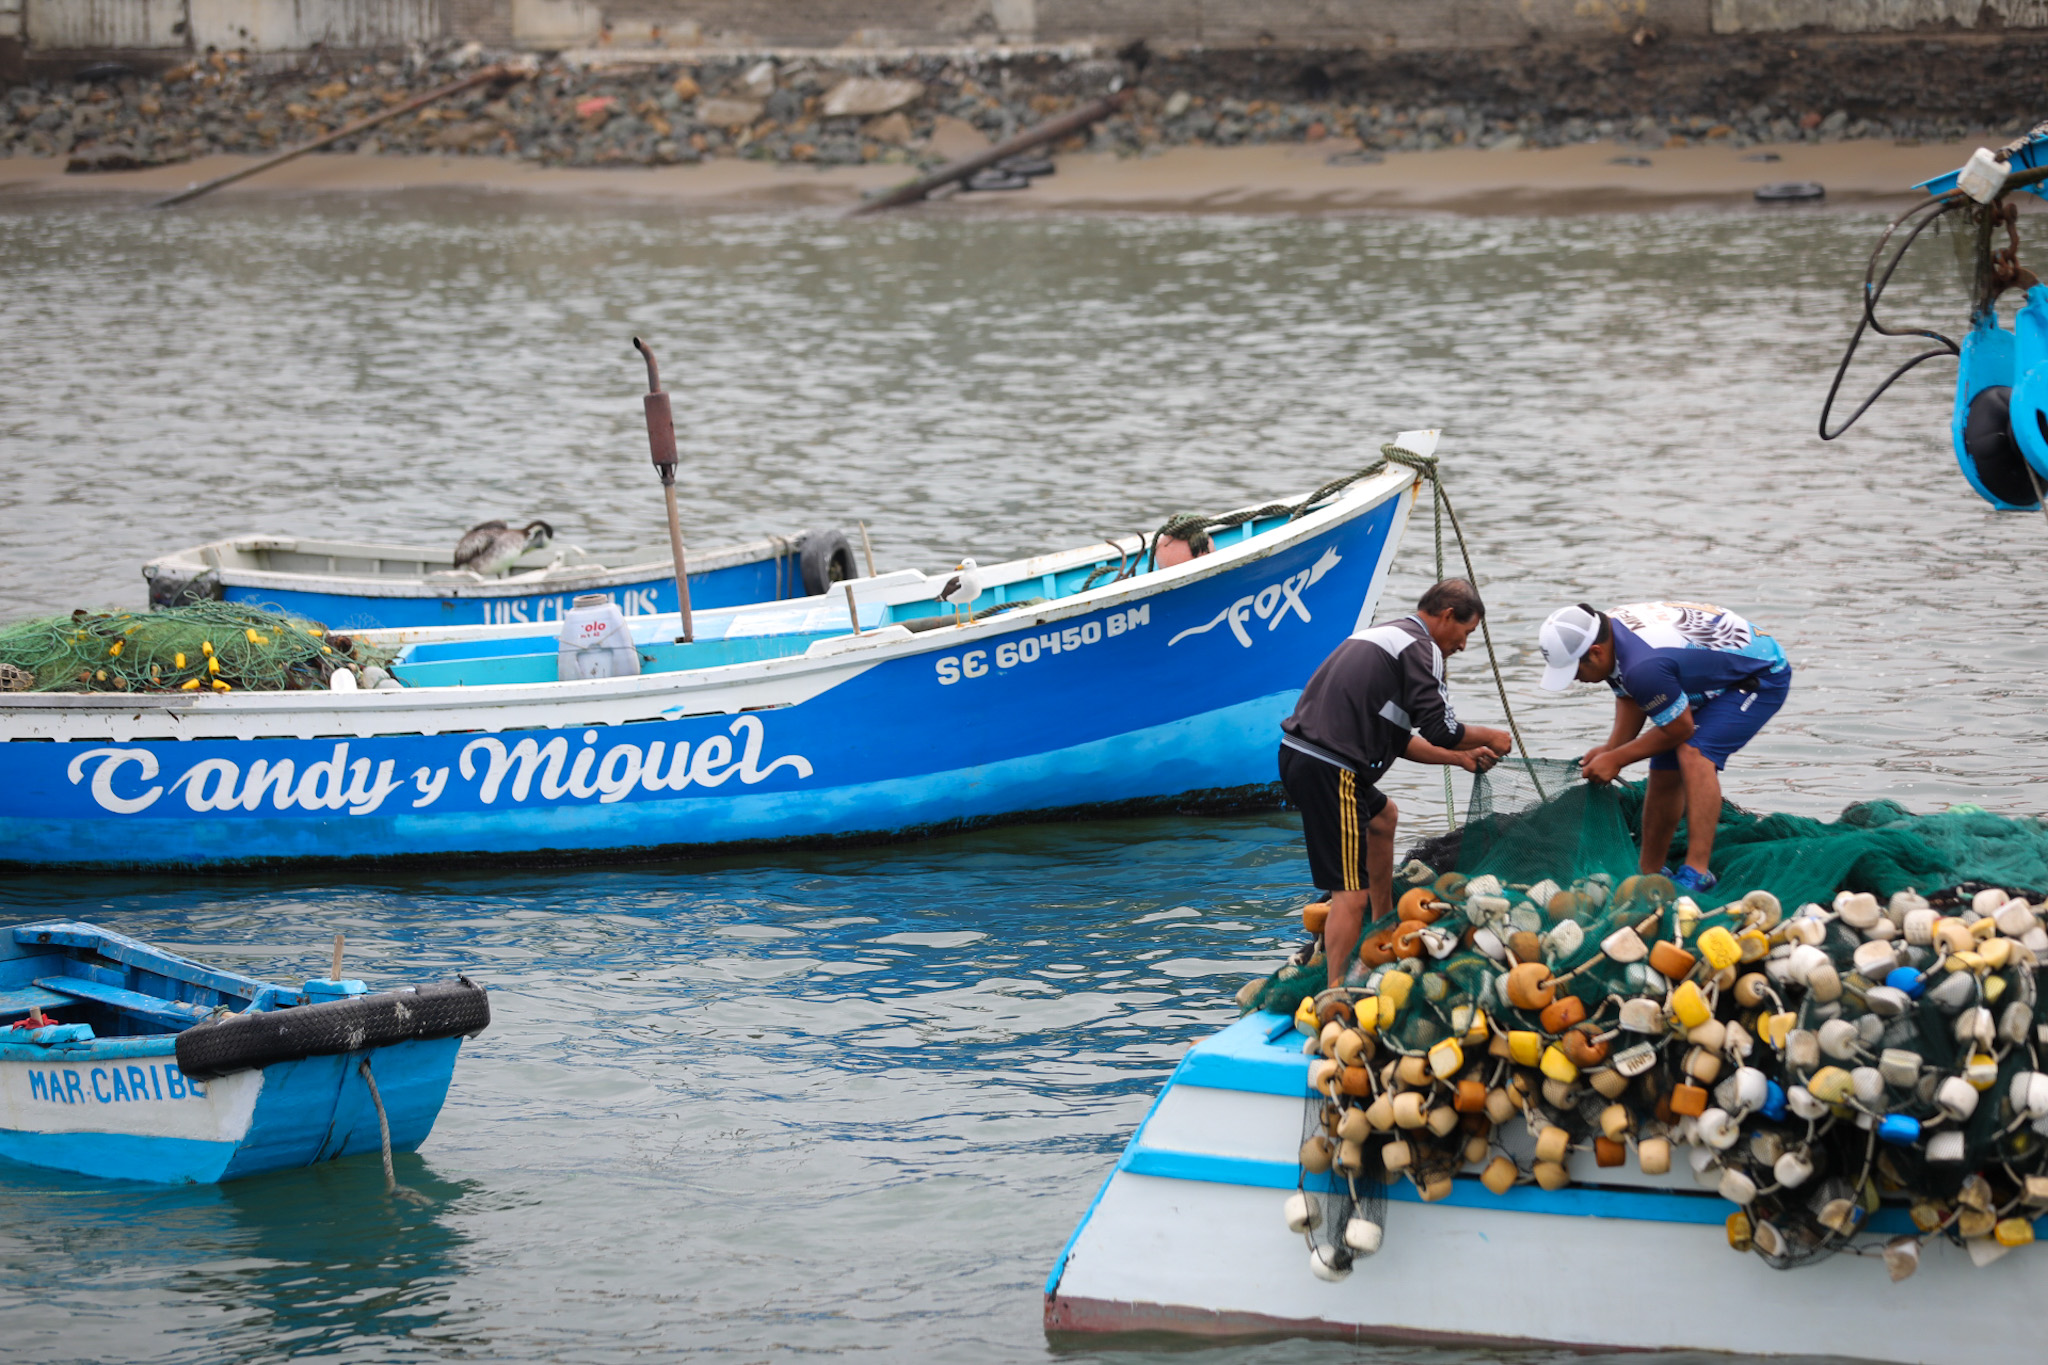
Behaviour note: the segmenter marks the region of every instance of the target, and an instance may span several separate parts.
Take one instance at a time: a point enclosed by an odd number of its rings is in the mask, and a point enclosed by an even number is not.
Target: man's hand
[[[1499,757],[1489,746],[1471,749],[1455,751],[1452,755],[1452,762],[1469,773],[1478,774],[1485,773],[1498,763]]]
[[[1595,750],[1582,759],[1581,774],[1585,780],[1602,785],[1610,783],[1619,775],[1622,765],[1611,751]]]
[[[1512,737],[1509,731],[1487,727],[1471,726],[1467,728],[1476,736],[1483,747],[1499,757],[1504,757],[1512,751],[1513,745]]]

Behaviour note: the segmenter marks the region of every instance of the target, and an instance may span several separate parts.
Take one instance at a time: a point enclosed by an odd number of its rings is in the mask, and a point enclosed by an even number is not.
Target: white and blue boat
[[[639,674],[559,681],[555,634],[526,625],[475,626],[357,635],[401,651],[388,691],[0,693],[0,861],[26,868],[236,867],[316,860],[365,863],[462,858],[564,862],[692,853],[795,842],[870,841],[1062,813],[1234,808],[1277,801],[1276,728],[1314,668],[1347,635],[1368,624],[1415,495],[1417,473],[1392,464],[1309,503],[1280,503],[1217,534],[1211,554],[1152,569],[1134,537],[984,568],[971,620],[938,598],[950,575],[906,570],[848,582],[821,597],[696,613],[694,642],[679,644],[676,616],[631,617]],[[1428,455],[1434,432],[1403,435],[1407,448]]]
[[[2028,1245],[1980,1266],[1964,1248],[1930,1236],[1913,1277],[1893,1284],[1879,1256],[1841,1254],[1786,1271],[1729,1248],[1725,1221],[1737,1207],[1698,1183],[1684,1161],[1662,1175],[1598,1165],[1591,1150],[1572,1155],[1570,1185],[1553,1191],[1523,1184],[1495,1196],[1468,1169],[1444,1199],[1424,1204],[1407,1181],[1387,1188],[1383,1246],[1334,1281],[1315,1274],[1304,1235],[1288,1230],[1283,1203],[1298,1190],[1328,1197],[1337,1180],[1299,1167],[1309,1065],[1291,1018],[1255,1012],[1193,1046],[1179,1064],[1057,1258],[1045,1287],[1044,1324],[1051,1337],[1163,1331],[1212,1337],[1294,1335],[1483,1348],[1719,1352],[1948,1365],[2041,1358],[2040,1302],[2048,1291],[2048,1257]],[[1876,1239],[1915,1232],[1902,1206],[1874,1212],[1863,1228]]]
[[[598,592],[616,602],[627,617],[678,612],[673,560],[668,546],[627,552],[606,563],[574,546],[552,545],[523,554],[500,576],[456,568],[451,549],[272,535],[244,535],[203,544],[154,559],[143,566],[153,607],[213,599],[244,603],[315,619],[339,631],[457,625],[559,622],[576,596]],[[850,544],[839,531],[815,530],[689,552],[687,566],[693,606],[700,609],[797,598],[820,593],[857,572]]]
[[[364,1154],[414,1150],[427,1138],[446,1098],[461,1041],[489,1024],[487,992],[466,980],[372,994],[360,980],[314,979],[295,989],[212,968],[85,922],[48,922],[17,926],[0,938],[0,1159],[94,1176],[168,1183],[207,1183]]]

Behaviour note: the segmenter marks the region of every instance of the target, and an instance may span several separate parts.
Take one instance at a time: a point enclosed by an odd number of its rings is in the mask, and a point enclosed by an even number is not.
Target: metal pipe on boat
[[[868,577],[872,578],[876,576],[872,548],[864,521],[857,521],[861,536]]]
[[[656,359],[649,347],[636,335],[632,343],[645,359],[648,375],[649,391],[643,398],[652,461],[656,468],[663,488],[674,564],[682,632],[679,643],[691,643],[694,635],[692,611],[674,482],[677,450],[669,395],[661,389]]]
[[[843,586],[848,605],[852,631],[855,636],[862,634],[861,627],[858,616],[858,611],[852,584],[847,581]]]

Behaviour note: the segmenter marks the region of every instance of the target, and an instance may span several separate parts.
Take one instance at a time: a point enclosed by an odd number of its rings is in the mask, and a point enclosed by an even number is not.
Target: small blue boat
[[[356,640],[401,651],[379,691],[0,692],[0,863],[33,868],[244,867],[301,862],[572,861],[693,854],[791,842],[878,841],[1024,818],[1276,805],[1276,730],[1316,665],[1371,616],[1416,493],[1417,473],[1393,464],[1317,492],[1218,518],[1212,553],[1155,568],[1139,536],[982,567],[971,616],[941,598],[954,574],[903,570],[844,583],[822,597],[697,612],[690,644],[673,615],[629,619],[638,674],[560,679],[556,632],[519,625],[357,633]],[[1403,434],[1402,445],[1422,456],[1435,449],[1435,432]]]
[[[315,979],[296,989],[203,965],[82,921],[19,925],[0,938],[0,1159],[94,1176],[166,1183],[207,1183],[364,1154],[414,1150],[427,1138],[444,1102],[461,1042],[489,1025],[487,992],[465,980],[373,994],[358,980]]]
[[[215,598],[293,613],[344,631],[478,624],[550,623],[560,621],[575,596],[598,592],[616,601],[627,617],[675,613],[679,608],[669,547],[628,552],[605,563],[574,546],[553,545],[521,555],[501,577],[456,568],[450,549],[269,535],[243,535],[192,547],[148,562],[143,568],[153,608]],[[692,603],[697,610],[811,596],[857,573],[852,550],[844,534],[830,529],[690,551],[687,562]]]

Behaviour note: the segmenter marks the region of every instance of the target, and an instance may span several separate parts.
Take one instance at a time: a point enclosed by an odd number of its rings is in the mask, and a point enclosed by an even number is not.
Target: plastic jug
[[[567,681],[582,679],[636,676],[640,671],[640,657],[618,604],[602,593],[575,596],[558,632],[558,680]]]

